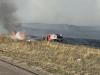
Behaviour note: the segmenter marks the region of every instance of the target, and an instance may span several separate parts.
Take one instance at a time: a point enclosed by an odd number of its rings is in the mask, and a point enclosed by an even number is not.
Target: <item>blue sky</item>
[[[18,15],[20,20],[22,21],[20,22],[28,22],[43,23],[60,23],[67,24],[82,25],[100,25],[100,0],[15,0],[15,2],[17,6],[18,9],[17,14]]]

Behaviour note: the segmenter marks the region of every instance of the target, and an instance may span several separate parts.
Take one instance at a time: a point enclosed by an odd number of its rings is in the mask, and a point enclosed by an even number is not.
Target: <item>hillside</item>
[[[14,41],[8,38],[4,38],[0,37],[0,57],[3,56],[11,57],[13,59],[21,61],[18,63],[23,62],[27,64],[27,65],[31,67],[33,66],[37,67],[54,74],[55,75],[100,75],[100,48],[91,47],[82,45],[63,44],[58,43],[54,42],[50,43],[46,41],[36,41],[29,43],[30,42],[20,41]]]
[[[22,28],[19,29],[22,30],[28,33],[29,35],[31,33],[32,34],[41,36],[44,35],[51,33],[58,33],[63,34],[66,38],[66,36],[70,36],[78,38],[82,38],[93,39],[100,39],[100,26],[82,26],[76,25],[62,24],[50,24],[36,23],[25,23],[20,25],[22,25]]]

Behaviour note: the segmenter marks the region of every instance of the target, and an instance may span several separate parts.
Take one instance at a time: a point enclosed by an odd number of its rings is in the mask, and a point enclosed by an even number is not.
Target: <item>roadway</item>
[[[25,70],[12,65],[2,61],[0,61],[0,75],[36,75],[34,74],[33,74]]]

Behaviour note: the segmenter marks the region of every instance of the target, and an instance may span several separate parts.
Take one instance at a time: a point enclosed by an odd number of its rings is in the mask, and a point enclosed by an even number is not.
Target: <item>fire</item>
[[[25,33],[23,32],[14,32],[16,31],[12,32],[10,37],[14,40],[24,40],[25,38]]]

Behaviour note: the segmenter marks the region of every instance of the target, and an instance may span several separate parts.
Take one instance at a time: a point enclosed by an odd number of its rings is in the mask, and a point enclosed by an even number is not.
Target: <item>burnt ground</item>
[[[97,48],[100,48],[100,40],[98,39],[90,39],[78,38],[67,37],[63,39],[62,43],[66,44],[79,45],[83,45]]]

